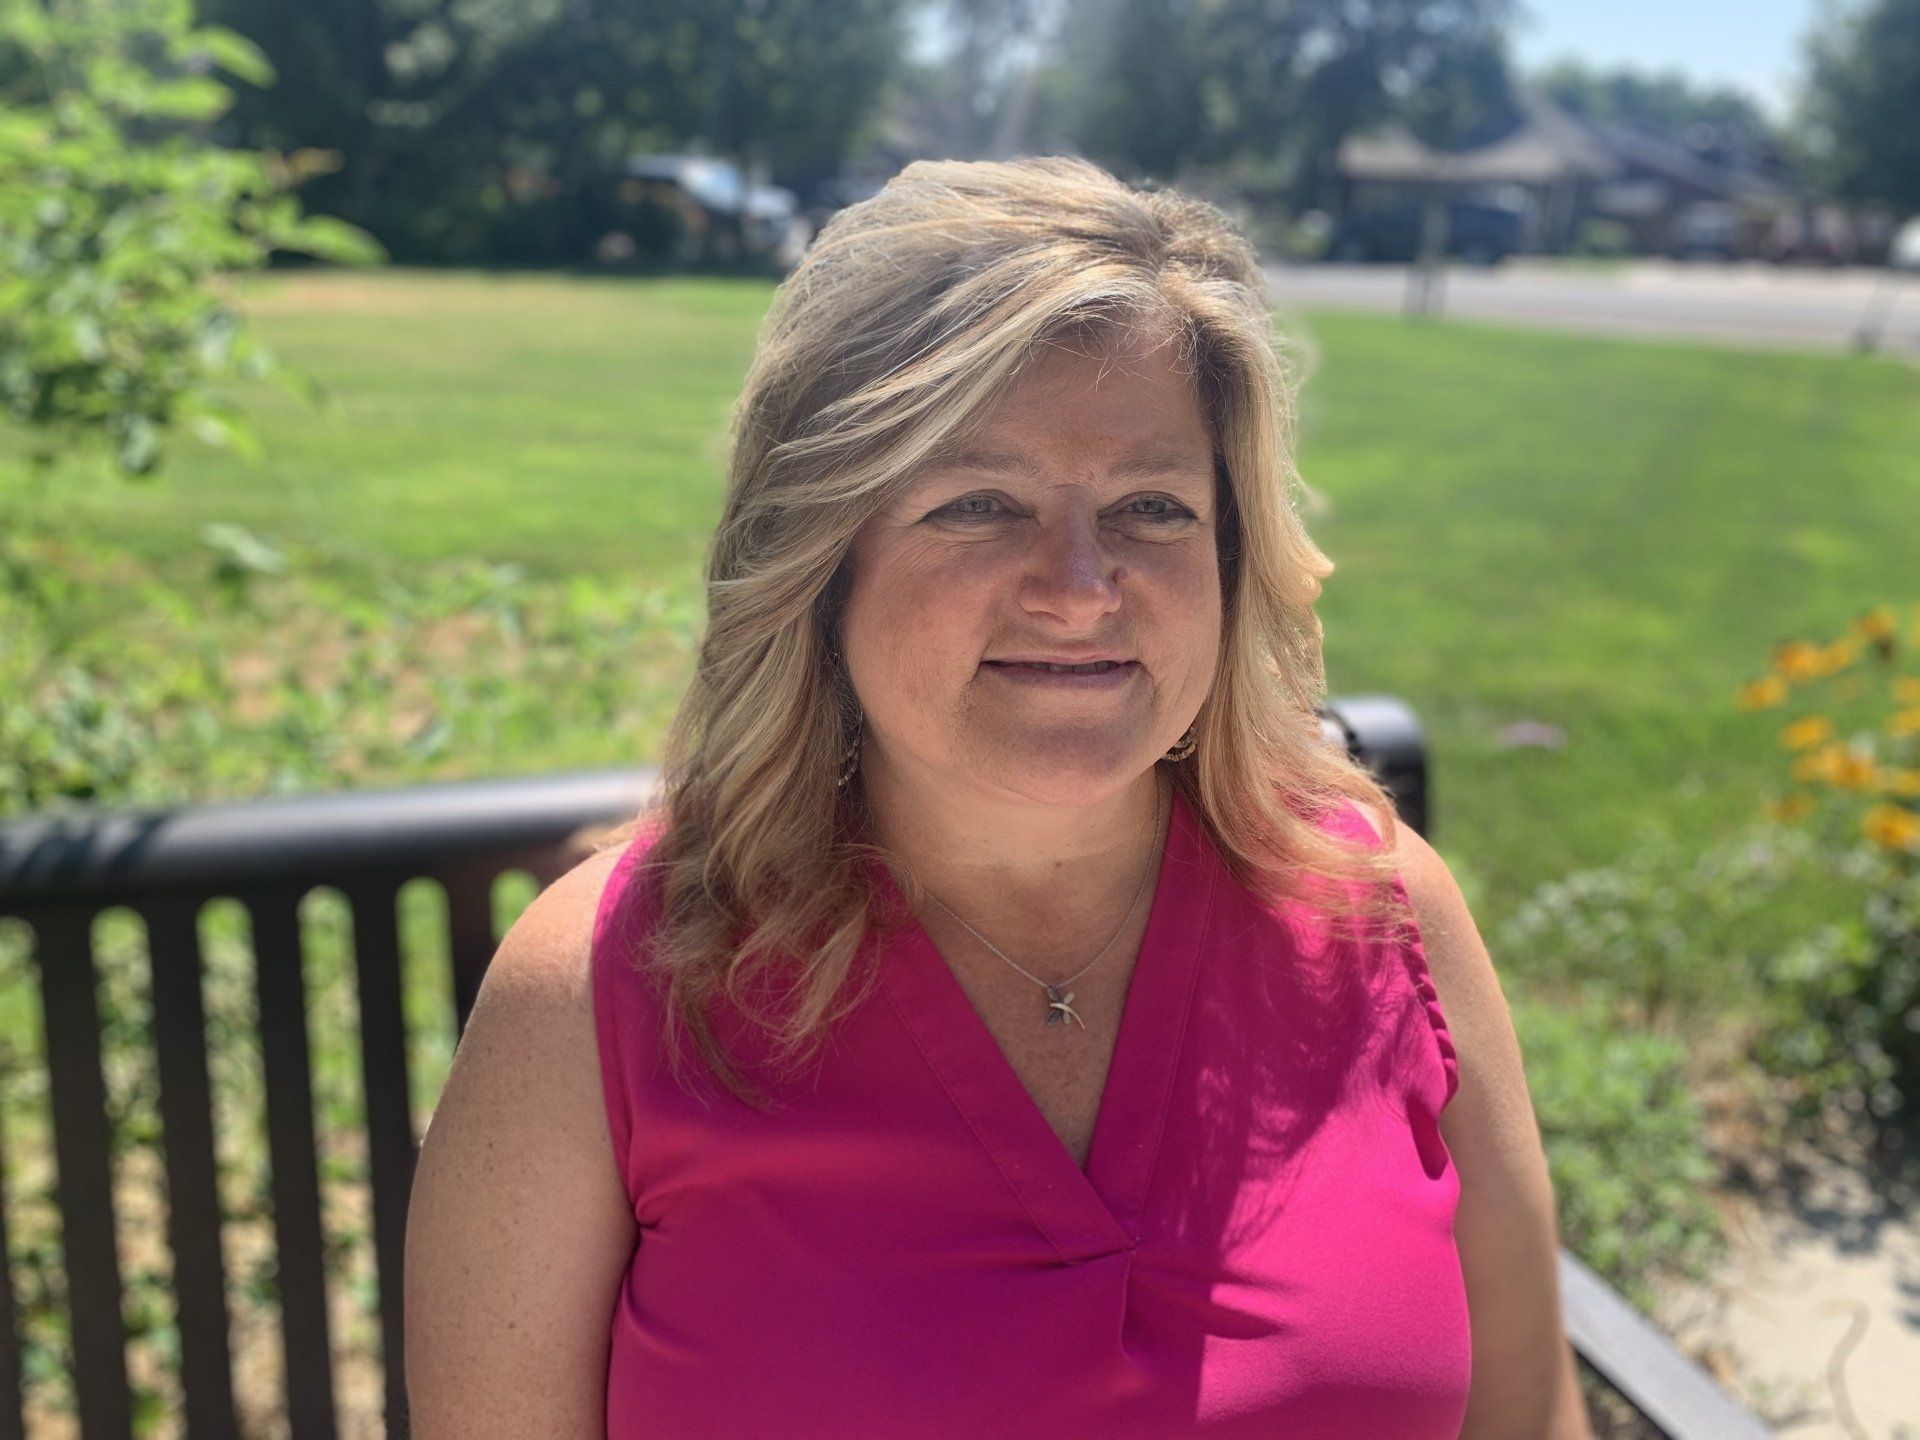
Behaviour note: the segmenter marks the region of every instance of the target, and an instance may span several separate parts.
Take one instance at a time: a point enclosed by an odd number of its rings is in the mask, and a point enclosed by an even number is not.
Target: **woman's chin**
[[[1109,797],[1150,772],[1156,757],[1140,753],[1136,747],[1117,748],[1111,752],[1082,746],[1077,748],[1042,747],[1024,754],[1011,750],[1002,751],[989,775],[996,786],[1041,804],[1066,806],[1087,804]]]

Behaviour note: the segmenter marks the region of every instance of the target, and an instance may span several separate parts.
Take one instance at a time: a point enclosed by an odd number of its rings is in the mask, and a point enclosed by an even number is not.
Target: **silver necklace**
[[[1026,971],[931,892],[927,891],[928,896],[964,928],[990,950],[1022,975],[1045,988],[1048,1001],[1045,1023],[1049,1026],[1062,1023],[1069,1017],[1086,1029],[1085,1022],[1071,1005],[1075,993],[1064,988],[1086,973],[1104,956],[1126,927],[1138,905],[1152,867],[1153,855],[1151,850],[1130,907],[1115,933],[1087,965],[1073,975],[1056,984],[1050,984]],[[1156,795],[1156,838],[1164,822],[1161,797]]]

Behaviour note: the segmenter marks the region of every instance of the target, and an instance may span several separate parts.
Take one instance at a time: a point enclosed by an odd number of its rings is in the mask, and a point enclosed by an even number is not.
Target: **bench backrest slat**
[[[147,928],[152,1014],[168,1192],[168,1236],[173,1258],[173,1289],[177,1308],[185,1418],[189,1435],[233,1434],[238,1432],[233,1392],[221,1220],[202,982],[202,958],[197,926],[201,897],[186,895],[150,898],[139,907]]]
[[[357,982],[367,1139],[373,1202],[373,1239],[377,1270],[387,1434],[407,1434],[403,1346],[403,1261],[406,1218],[417,1149],[411,1116],[398,928],[398,884],[393,877],[358,877],[342,887],[351,905]]]
[[[104,1080],[91,932],[95,909],[79,903],[48,906],[33,918],[42,1001],[73,1362],[82,1440],[124,1440],[132,1431],[131,1395],[126,1366],[126,1335],[111,1178],[111,1149]]]
[[[327,1306],[310,1047],[299,918],[302,885],[284,884],[251,889],[242,896],[251,924],[276,1253],[277,1293],[286,1366],[286,1402],[291,1440],[335,1440],[338,1431],[332,1384],[331,1332]]]

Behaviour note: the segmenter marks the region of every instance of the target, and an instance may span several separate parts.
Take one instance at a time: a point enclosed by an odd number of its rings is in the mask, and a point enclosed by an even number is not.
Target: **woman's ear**
[[[845,653],[841,637],[841,624],[852,583],[850,550],[842,559],[819,594],[814,608],[818,632],[827,648]]]

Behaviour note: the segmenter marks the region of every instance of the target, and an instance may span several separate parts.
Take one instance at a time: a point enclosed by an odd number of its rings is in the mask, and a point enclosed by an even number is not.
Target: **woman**
[[[1083,161],[911,164],[879,195],[836,216],[777,294],[737,411],[726,504],[709,560],[709,623],[694,679],[667,741],[659,807],[536,899],[494,957],[420,1157],[408,1232],[406,1361],[416,1437],[593,1437],[1488,1437],[1575,1440],[1587,1430],[1557,1301],[1552,1194],[1508,1013],[1484,947],[1447,868],[1321,728],[1320,580],[1332,570],[1289,503],[1291,407],[1254,252],[1209,205],[1136,190]]]

